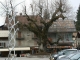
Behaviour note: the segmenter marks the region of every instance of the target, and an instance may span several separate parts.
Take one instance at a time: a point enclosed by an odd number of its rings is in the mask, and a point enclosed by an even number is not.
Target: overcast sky
[[[80,0],[69,0],[69,3],[73,7],[73,10],[74,12],[77,12],[77,9],[78,9],[80,3]],[[24,4],[26,4],[27,7],[27,9],[29,11],[29,8],[30,8],[30,3],[31,3],[31,0],[15,0],[15,4],[18,4],[18,3],[23,2]],[[5,17],[3,15],[1,15],[2,12],[0,12],[0,26],[4,24],[5,21]],[[21,11],[20,6],[22,6],[22,5],[20,5],[17,7],[17,11],[23,12]],[[0,0],[4,4],[4,2],[5,0]],[[1,7],[1,4],[0,7]],[[24,2],[23,1],[24,1]]]
[[[77,10],[80,4],[80,0],[69,0],[70,4],[74,9],[74,11],[78,11]]]

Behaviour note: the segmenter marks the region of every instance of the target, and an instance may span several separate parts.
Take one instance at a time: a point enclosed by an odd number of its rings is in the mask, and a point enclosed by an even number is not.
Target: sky
[[[16,9],[18,12],[22,12],[21,7],[23,6],[21,5],[26,5],[28,13],[29,11],[30,13],[29,9],[30,11],[29,7],[30,9],[31,0],[13,0],[15,1],[15,5],[20,3],[21,4],[17,6]],[[80,0],[69,0],[69,3],[73,9],[74,12],[76,13],[78,9],[80,2]],[[0,22],[0,26],[3,25],[4,25],[5,21],[5,17],[2,13],[2,11],[0,11]],[[0,0],[1,3],[5,4],[5,0]],[[1,10],[2,5],[0,3],[0,10]]]
[[[80,0],[69,0],[69,4],[73,7],[74,11],[76,12],[80,4]]]

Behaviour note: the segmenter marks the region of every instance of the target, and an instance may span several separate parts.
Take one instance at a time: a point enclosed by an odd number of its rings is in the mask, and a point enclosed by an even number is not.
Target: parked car
[[[80,51],[73,53],[69,55],[65,56],[61,58],[56,59],[59,60],[80,60]]]
[[[51,55],[51,56],[50,60],[57,60],[57,58],[59,58],[63,57],[67,55],[78,51],[77,49],[64,49],[66,50],[62,50],[60,51],[56,54]]]

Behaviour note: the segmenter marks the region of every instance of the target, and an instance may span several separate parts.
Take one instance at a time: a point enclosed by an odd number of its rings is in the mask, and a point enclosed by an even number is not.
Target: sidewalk
[[[49,58],[51,56],[49,55],[30,55],[26,57],[30,58]]]
[[[12,60],[49,60],[49,58],[31,58],[21,57],[17,57]],[[0,60],[6,60],[8,58],[0,58]]]

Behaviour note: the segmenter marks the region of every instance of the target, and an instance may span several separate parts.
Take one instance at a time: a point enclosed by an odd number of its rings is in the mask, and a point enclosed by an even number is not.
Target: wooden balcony
[[[16,40],[24,40],[24,37],[17,37]]]
[[[16,40],[24,40],[25,39],[24,35],[20,35],[22,36],[16,36]]]

